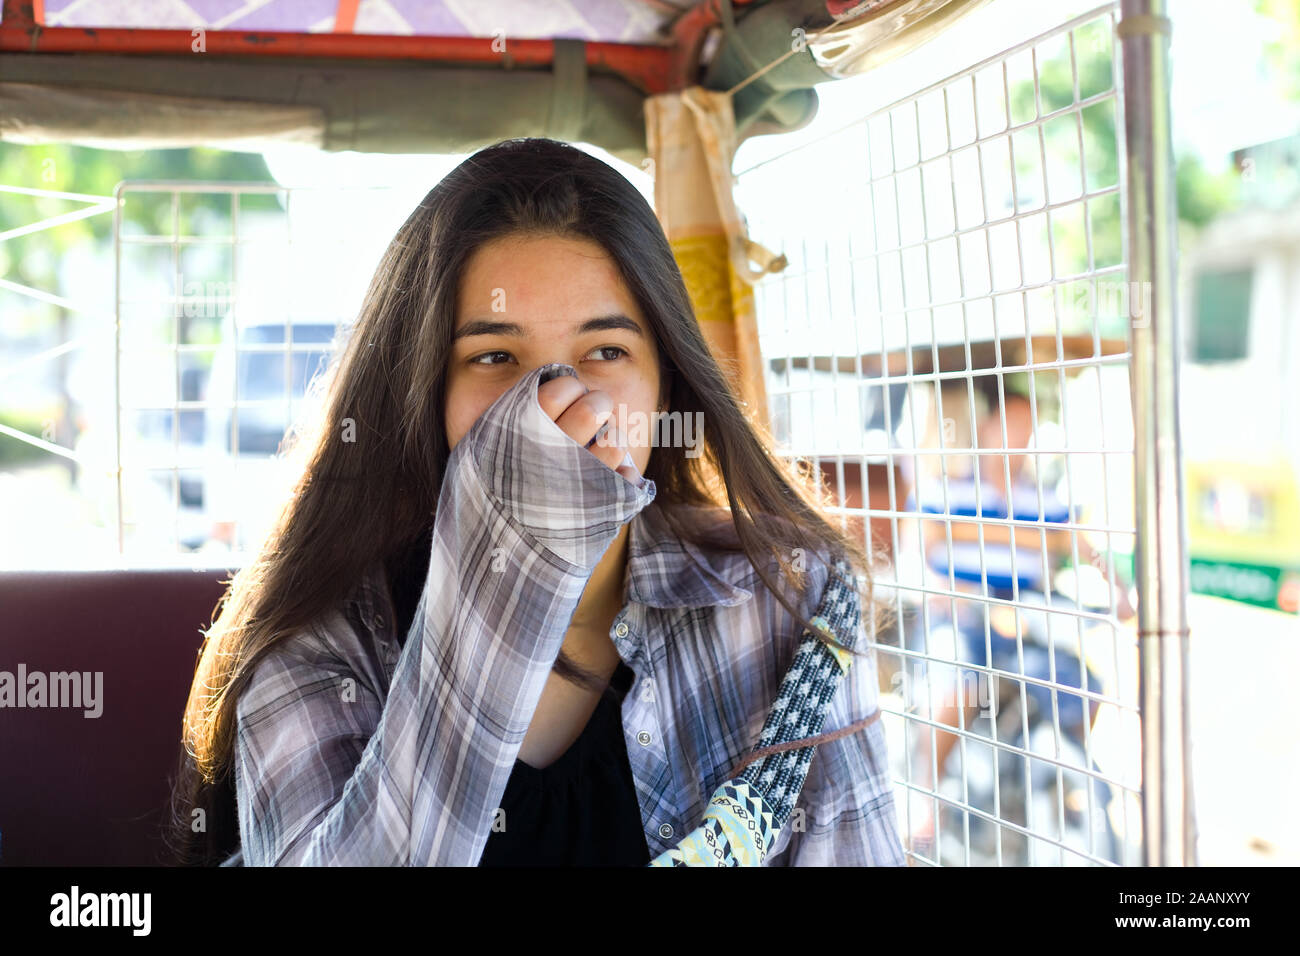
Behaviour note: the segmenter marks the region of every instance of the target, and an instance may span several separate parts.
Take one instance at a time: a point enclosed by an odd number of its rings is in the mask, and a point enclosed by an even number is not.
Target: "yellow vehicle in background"
[[[1189,285],[1182,413],[1191,590],[1294,613],[1300,611],[1300,385],[1300,190],[1285,181],[1300,155],[1300,135],[1240,150],[1235,156],[1247,189],[1243,205],[1208,224],[1188,258]]]

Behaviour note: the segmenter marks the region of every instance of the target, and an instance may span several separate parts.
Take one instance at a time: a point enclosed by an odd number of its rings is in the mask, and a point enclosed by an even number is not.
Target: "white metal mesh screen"
[[[301,422],[321,395],[308,387],[336,354],[339,335],[354,318],[380,252],[414,203],[402,190],[385,187],[340,189],[288,188],[274,184],[133,182],[122,184],[115,232],[117,341],[117,427],[119,549],[125,554],[153,555],[191,551],[252,552],[286,498],[294,475],[281,447],[288,428]]]
[[[1111,3],[867,114],[852,125],[740,172],[736,191],[753,239],[788,256],[790,266],[755,289],[774,428],[789,453],[814,460],[839,498],[839,514],[876,553],[875,599],[888,607],[894,622],[874,635],[901,825],[913,865],[1077,865],[1141,862],[1137,643],[1128,590],[1135,533],[1128,327],[1144,314],[1126,286],[1120,61],[1114,37],[1119,5]]]

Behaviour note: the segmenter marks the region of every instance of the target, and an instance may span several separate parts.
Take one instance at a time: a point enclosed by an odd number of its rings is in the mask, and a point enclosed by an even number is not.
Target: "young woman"
[[[650,206],[621,174],[583,151],[550,139],[505,140],[470,157],[434,188],[401,227],[377,270],[351,337],[331,372],[322,418],[294,447],[304,457],[302,478],[255,561],[237,574],[205,642],[185,715],[182,767],[175,800],[178,853],[185,862],[243,864],[646,864],[699,825],[713,791],[753,749],[797,646],[841,559],[871,586],[866,554],[823,517],[824,499],[809,470],[785,465],[736,400],[702,336],[669,244]],[[818,745],[793,814],[765,863],[903,865],[881,723]],[[825,718],[828,732],[878,712],[875,661],[859,651]],[[853,581],[851,620],[862,631]]]

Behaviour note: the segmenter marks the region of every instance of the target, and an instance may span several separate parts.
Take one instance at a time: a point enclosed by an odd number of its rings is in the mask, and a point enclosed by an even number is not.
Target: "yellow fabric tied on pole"
[[[655,208],[681,270],[706,342],[753,420],[767,427],[768,412],[752,287],[761,277],[784,268],[787,261],[748,237],[745,223],[734,202],[731,166],[736,147],[731,99],[725,94],[694,87],[682,91],[653,96],[646,100],[647,134],[655,186]]]

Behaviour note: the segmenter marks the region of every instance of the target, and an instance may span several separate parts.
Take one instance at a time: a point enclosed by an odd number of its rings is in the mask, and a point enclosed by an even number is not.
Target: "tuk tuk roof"
[[[258,151],[276,143],[299,142],[325,149],[389,153],[465,153],[508,137],[541,136],[588,143],[636,165],[647,157],[644,98],[694,85],[732,93],[737,143],[752,135],[796,130],[810,123],[817,111],[816,85],[900,54],[927,34],[988,0],[626,0],[478,0],[473,6],[442,0],[180,0],[164,5],[105,0],[3,0],[0,42],[0,138],[23,143],[70,142],[106,148],[137,149],[203,145]]]

